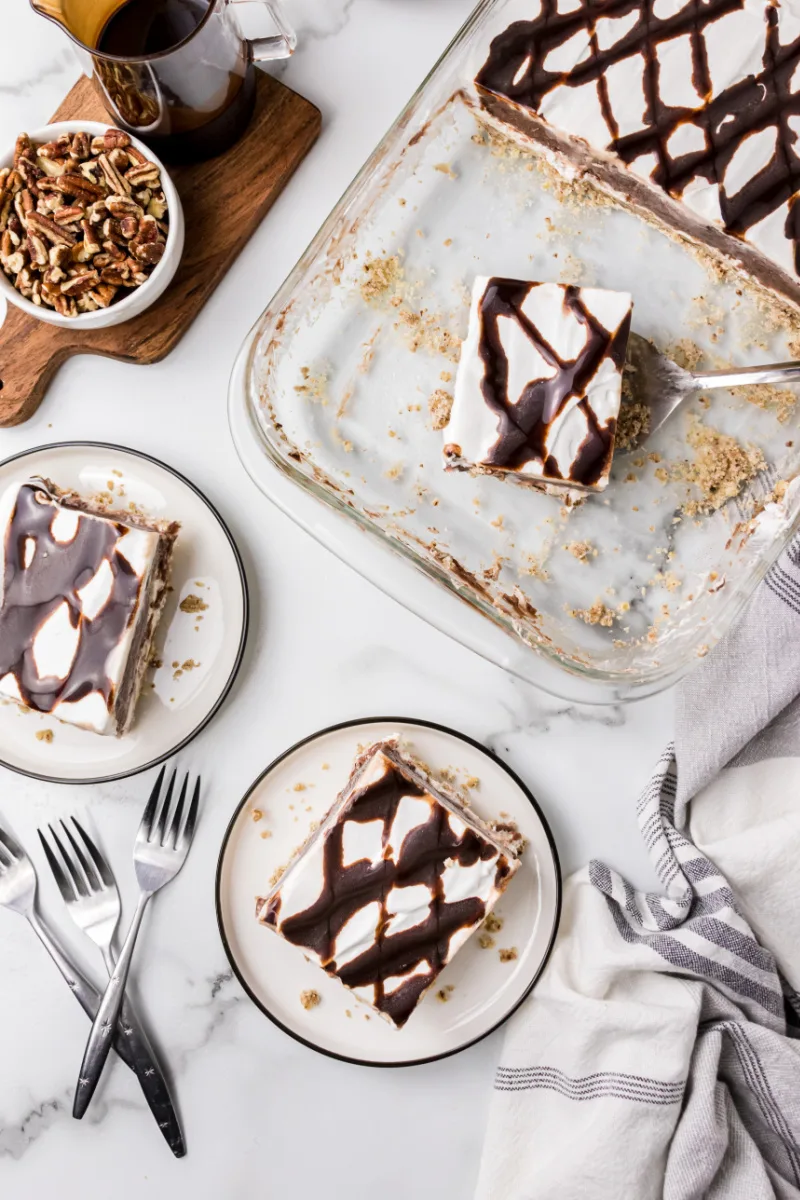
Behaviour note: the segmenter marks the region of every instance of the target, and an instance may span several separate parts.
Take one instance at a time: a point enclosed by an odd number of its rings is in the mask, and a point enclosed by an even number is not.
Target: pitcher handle
[[[294,51],[297,43],[297,34],[285,16],[281,0],[260,0],[269,13],[278,32],[270,36],[246,39],[250,46],[253,62],[265,62],[290,57]],[[245,3],[249,0],[227,0],[230,4]]]

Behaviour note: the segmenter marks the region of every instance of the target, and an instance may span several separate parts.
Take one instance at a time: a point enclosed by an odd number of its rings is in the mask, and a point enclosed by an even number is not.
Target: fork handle
[[[162,1073],[141,1026],[132,1018],[125,1003],[122,1022],[118,1023],[114,1038],[114,1047],[120,1058],[136,1075],[149,1106],[171,1150],[176,1157],[183,1157],[186,1151],[179,1123]],[[62,949],[38,914],[33,910],[27,919],[88,1017],[92,1021],[100,1006],[101,993],[76,967]],[[123,1025],[134,1032],[126,1036],[123,1032]]]
[[[698,388],[716,388],[731,387],[740,385],[769,384],[800,382],[800,362],[790,362],[744,368],[734,368],[705,372],[693,375],[694,386]]]
[[[144,1029],[126,992],[123,1001],[116,1036],[118,1040],[122,1029],[122,1039],[131,1056],[131,1066],[137,1076],[141,1087],[166,1141],[175,1156],[180,1159],[187,1153],[182,1132],[166,1080]],[[116,964],[110,949],[105,958],[109,976],[113,974]]]
[[[130,929],[96,1014],[83,1057],[73,1104],[73,1118],[80,1120],[85,1115],[95,1091],[110,1051],[113,1039],[109,1036],[115,1028],[123,1002],[126,984],[136,940],[147,903],[152,895],[144,891],[140,896]]]

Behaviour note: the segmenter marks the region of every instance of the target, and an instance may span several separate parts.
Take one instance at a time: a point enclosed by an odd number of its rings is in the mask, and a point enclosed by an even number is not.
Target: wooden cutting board
[[[139,364],[153,364],[167,355],[177,344],[318,136],[322,117],[315,106],[270,76],[259,71],[256,111],[243,138],[227,153],[205,163],[168,168],[180,194],[185,213],[186,239],[182,261],[169,288],[153,306],[126,323],[106,329],[88,330],[59,328],[39,321],[11,305],[0,331],[0,427],[18,424],[31,417],[41,402],[51,379],[64,361],[75,354],[91,353]],[[74,86],[53,117],[53,121],[80,119],[111,122],[89,79],[84,77]]]

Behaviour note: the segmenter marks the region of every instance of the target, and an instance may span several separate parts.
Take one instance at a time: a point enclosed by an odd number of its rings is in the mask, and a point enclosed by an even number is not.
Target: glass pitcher
[[[240,31],[233,7],[248,0],[29,0],[34,10],[61,25],[76,45],[87,74],[91,75],[115,124],[142,139],[166,162],[198,161],[221,153],[241,136],[254,110],[256,81],[254,63],[290,56],[296,45],[296,36],[284,16],[279,0],[249,0],[266,7],[278,32],[268,37],[246,39]]]

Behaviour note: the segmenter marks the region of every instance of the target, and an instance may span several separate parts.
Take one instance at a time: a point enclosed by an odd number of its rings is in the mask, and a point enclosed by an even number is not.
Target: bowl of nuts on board
[[[0,159],[0,292],[13,304],[41,320],[58,326],[102,328],[122,323],[144,311],[164,292],[178,267],[184,244],[184,217],[178,193],[164,166],[148,148],[125,132],[95,121],[56,123],[17,138],[15,146]]]

